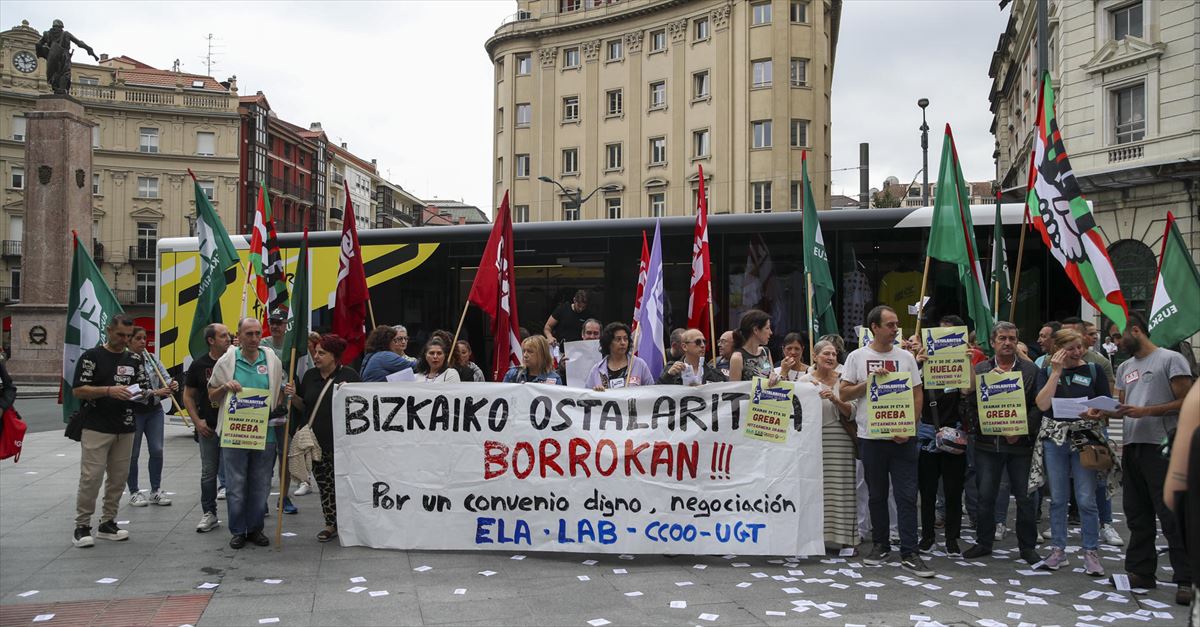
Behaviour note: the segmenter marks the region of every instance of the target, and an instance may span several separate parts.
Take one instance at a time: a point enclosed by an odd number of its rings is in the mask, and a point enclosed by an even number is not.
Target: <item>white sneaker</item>
[[[1001,541],[1005,539],[1008,533],[1008,529],[1004,523],[997,523],[995,528],[994,541]]]
[[[226,500],[226,488],[222,487],[218,491],[216,496],[217,500]]]
[[[140,507],[144,507],[149,505],[149,501],[143,492],[139,491],[130,496],[129,506]]]
[[[1120,547],[1120,546],[1124,546],[1125,542],[1111,524],[1106,524],[1101,526],[1101,535],[1103,543],[1108,545]]]
[[[172,503],[171,499],[160,489],[153,492],[149,497],[149,503],[160,506],[170,506]]]
[[[303,496],[311,493],[311,485],[307,482],[301,482],[298,488],[294,491],[293,496]]]
[[[1041,537],[1044,539],[1051,539],[1052,535],[1052,532],[1050,528],[1048,528],[1041,533]]]
[[[197,533],[202,533],[210,531],[219,526],[220,522],[216,514],[214,513],[204,513],[196,528]]]

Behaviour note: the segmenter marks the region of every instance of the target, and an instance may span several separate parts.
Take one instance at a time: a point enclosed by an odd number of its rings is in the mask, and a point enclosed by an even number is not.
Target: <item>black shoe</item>
[[[901,557],[901,568],[909,572],[918,577],[925,578],[930,578],[935,576],[935,572],[927,566],[918,553],[912,553]]]
[[[891,556],[890,547],[882,547],[879,545],[874,545],[871,550],[863,559],[864,564],[875,566],[881,565],[889,561]]]
[[[73,545],[77,548],[89,548],[94,546],[94,539],[91,532],[91,527],[87,526],[77,526],[75,529],[73,539]]]
[[[1128,573],[1129,584],[1131,588],[1140,588],[1148,590],[1155,589],[1157,586],[1157,582],[1154,576],[1149,577],[1132,573]],[[1183,589],[1182,585],[1179,589]]]
[[[918,545],[918,549],[922,552],[926,552],[930,551],[934,544],[935,540],[933,537],[925,537],[920,540]]]
[[[957,539],[947,539],[945,543],[946,551],[945,551],[948,556],[961,556],[961,551]]]
[[[1192,586],[1190,583],[1179,583],[1175,598],[1176,605],[1189,606],[1192,604],[1194,594]]]
[[[270,543],[269,538],[260,531],[254,531],[246,535],[246,540],[260,547],[267,547]]]
[[[110,520],[101,523],[97,529],[96,537],[108,540],[117,541],[123,541],[128,539],[129,535],[128,531],[118,527],[114,521]]]
[[[976,544],[962,554],[963,559],[974,559],[992,554],[992,549],[979,544]]]
[[[229,544],[230,548],[237,549],[243,548],[246,544],[246,535],[238,534],[231,537]]]
[[[1041,556],[1033,549],[1025,549],[1020,551],[1019,555],[1021,559],[1031,566],[1043,560]]]

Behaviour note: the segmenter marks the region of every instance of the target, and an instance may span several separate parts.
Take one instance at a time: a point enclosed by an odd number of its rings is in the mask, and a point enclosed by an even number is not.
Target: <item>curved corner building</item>
[[[697,204],[699,166],[703,166],[710,213],[780,212],[798,208],[801,151],[809,151],[809,172],[819,207],[829,198],[830,96],[842,0],[517,0],[517,12],[500,25],[485,47],[494,65],[494,206],[510,190],[514,222],[691,215]],[[559,187],[538,179],[545,176],[584,196],[599,186],[609,186],[578,207]]]

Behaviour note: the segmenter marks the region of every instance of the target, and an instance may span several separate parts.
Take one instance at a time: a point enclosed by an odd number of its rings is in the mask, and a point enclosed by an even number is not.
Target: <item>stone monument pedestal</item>
[[[79,232],[82,245],[91,246],[92,202],[92,128],[96,124],[85,118],[84,105],[67,95],[44,95],[38,99],[35,111],[26,114],[25,168],[27,173],[23,243],[21,303],[7,307],[12,319],[12,352],[6,364],[8,371],[18,383],[57,383],[62,375],[63,351],[73,250],[71,231]]]

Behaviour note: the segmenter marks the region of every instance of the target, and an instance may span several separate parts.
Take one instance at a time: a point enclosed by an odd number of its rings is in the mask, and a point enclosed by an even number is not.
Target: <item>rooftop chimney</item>
[[[342,142],[341,144],[341,148],[345,150],[348,150],[348,146],[347,142]]]
[[[100,53],[100,61],[107,61],[109,57],[110,56],[106,53],[102,53],[101,55]]]
[[[310,131],[318,132],[323,131],[322,126],[320,122],[314,122],[310,124]]]

